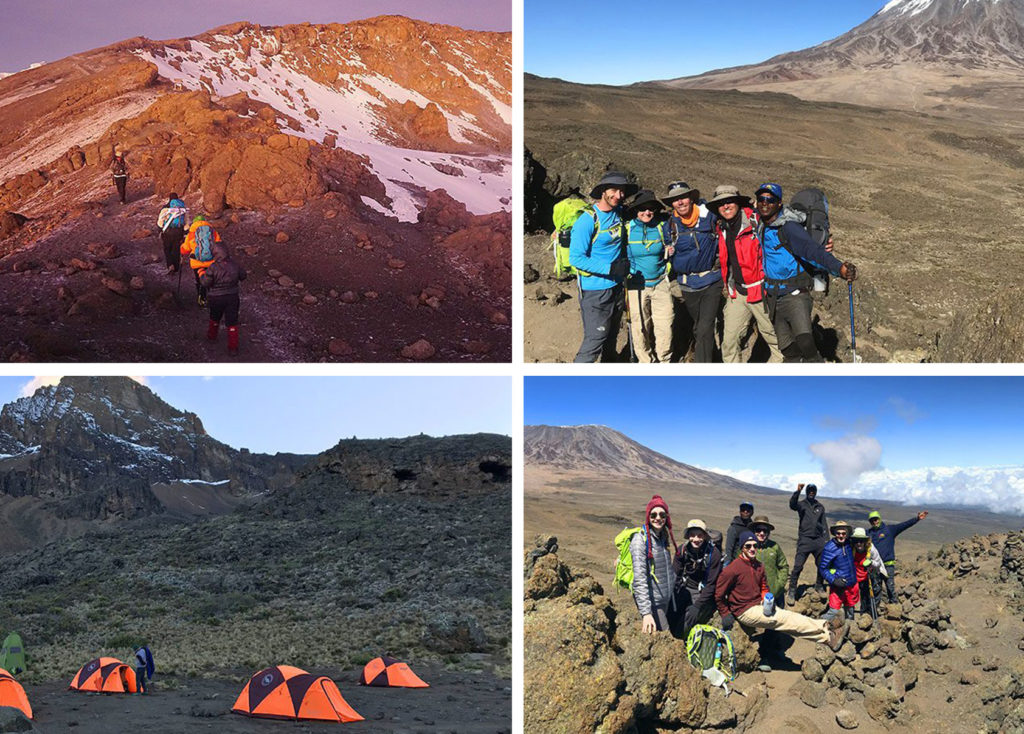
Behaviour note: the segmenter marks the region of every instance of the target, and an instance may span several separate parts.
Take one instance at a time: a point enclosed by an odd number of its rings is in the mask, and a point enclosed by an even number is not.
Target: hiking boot
[[[816,583],[814,587],[814,591],[820,594],[825,592],[825,587],[821,584]]]
[[[787,592],[785,598],[785,602],[787,606],[792,606],[796,601],[796,593],[794,588],[790,588]]]
[[[839,627],[834,627],[830,624],[828,645],[832,651],[838,651],[842,645],[848,628],[844,621],[838,617],[834,621],[839,621]]]
[[[228,353],[233,356],[238,354],[239,342],[238,326],[228,327]]]
[[[825,619],[828,623],[828,628],[831,630],[839,629],[840,628],[845,627],[845,621],[843,617],[836,614],[837,615],[831,616],[826,615]]]
[[[219,322],[215,321],[211,319],[209,322],[207,334],[207,339],[214,342],[217,338],[219,329]]]

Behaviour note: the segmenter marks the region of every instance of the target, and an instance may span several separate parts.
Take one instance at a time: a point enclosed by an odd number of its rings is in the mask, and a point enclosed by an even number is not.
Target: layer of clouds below
[[[936,467],[899,471],[880,469],[864,473],[850,486],[842,488],[829,484],[823,472],[812,472],[785,474],[770,474],[754,470],[735,470],[705,467],[710,471],[728,475],[749,483],[791,491],[795,490],[798,483],[817,484],[821,497],[841,497],[855,499],[873,499],[906,504],[915,507],[931,505],[953,505],[981,507],[1000,514],[1024,515],[1024,466],[1000,466],[996,467]]]

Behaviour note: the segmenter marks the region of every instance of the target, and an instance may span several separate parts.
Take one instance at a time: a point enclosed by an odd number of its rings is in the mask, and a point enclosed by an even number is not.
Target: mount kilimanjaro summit
[[[945,114],[953,111],[982,119],[995,115],[1012,121],[1024,98],[1024,0],[891,0],[866,21],[839,37],[807,49],[778,55],[761,63],[712,71],[700,75],[652,83],[677,88],[730,89],[785,92],[807,100],[846,102]]]
[[[227,355],[196,339],[198,329],[183,329],[174,311],[197,302],[190,272],[182,284],[168,275],[155,220],[172,192],[185,201],[189,218],[203,211],[249,276],[242,289],[242,334],[249,361],[385,361],[438,358],[450,361],[501,359],[510,354],[511,34],[469,31],[394,15],[343,24],[264,26],[241,21],[188,38],[155,41],[140,36],[0,78],[0,312],[5,314],[0,359],[107,361],[214,361]],[[125,204],[118,202],[109,171],[116,149],[124,153],[129,175]],[[111,332],[109,321],[122,321],[122,328]]]

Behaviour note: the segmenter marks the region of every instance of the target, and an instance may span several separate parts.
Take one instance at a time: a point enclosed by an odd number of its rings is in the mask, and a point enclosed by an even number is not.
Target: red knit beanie
[[[678,550],[672,529],[672,523],[667,504],[663,498],[659,495],[654,495],[647,505],[645,516],[645,523],[650,528],[650,512],[657,506],[665,510],[666,516],[666,526],[674,549]],[[648,557],[652,557],[652,552],[650,548],[650,539],[648,534]]]

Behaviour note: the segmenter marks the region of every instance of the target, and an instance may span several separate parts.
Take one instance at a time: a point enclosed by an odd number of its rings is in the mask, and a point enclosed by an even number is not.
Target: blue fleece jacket
[[[819,571],[830,586],[838,576],[845,579],[848,586],[856,583],[856,579],[852,545],[848,542],[840,545],[833,538],[826,545],[822,553],[819,564]]]
[[[673,274],[682,287],[684,291],[696,291],[721,282],[721,270],[718,263],[718,236],[716,230],[716,216],[701,206],[699,219],[694,227],[690,228],[684,226],[678,216],[674,215],[662,225],[666,243],[675,244],[675,252],[672,261]]]
[[[839,275],[842,263],[813,239],[802,225],[805,215],[787,207],[782,208],[771,224],[765,224],[760,235],[764,256],[764,267],[767,291],[784,295],[799,287],[791,281],[805,271],[809,265],[812,269],[826,270],[835,276]],[[782,229],[788,248],[780,242],[780,229]]]
[[[664,257],[665,244],[661,229],[657,226],[650,226],[638,220],[632,220],[627,224],[628,232],[628,243],[627,254],[630,264],[630,272],[640,272],[644,278],[646,287],[651,288],[657,285],[664,278],[667,266]]]
[[[895,539],[901,533],[918,522],[920,518],[914,517],[906,521],[893,526],[888,526],[884,522],[880,523],[878,528],[871,528],[868,532],[874,547],[878,549],[883,561],[887,563],[895,561]]]
[[[622,245],[621,240],[622,222],[618,208],[606,213],[594,206],[599,228],[595,238],[593,217],[585,211],[576,221],[571,232],[569,260],[571,265],[582,271],[579,277],[580,289],[589,291],[610,289],[621,282],[608,276],[612,263],[622,255]]]

